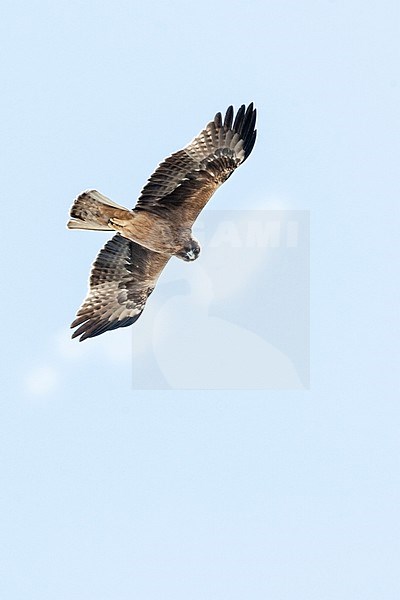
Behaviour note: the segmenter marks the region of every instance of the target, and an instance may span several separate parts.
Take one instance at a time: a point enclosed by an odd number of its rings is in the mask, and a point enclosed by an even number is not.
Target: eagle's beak
[[[186,254],[188,260],[195,260],[197,258],[197,254],[195,253],[193,249],[190,249]]]

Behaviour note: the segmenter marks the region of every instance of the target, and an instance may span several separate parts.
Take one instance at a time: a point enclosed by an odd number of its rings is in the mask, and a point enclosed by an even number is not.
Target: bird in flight
[[[242,104],[235,117],[232,105],[227,109],[224,118],[220,113],[184,148],[165,159],[157,168],[144,187],[134,208],[130,210],[117,204],[96,190],[89,190],[82,193],[75,199],[70,211],[69,229],[79,229],[117,232],[99,253],[93,264],[90,276],[88,294],[71,325],[75,330],[71,338],[79,337],[80,342],[110,330],[131,325],[140,317],[149,296],[152,292],[162,271],[171,257],[175,256],[185,261],[193,261],[198,257],[200,250],[199,242],[192,236],[192,227],[199,214],[216,190],[251,153],[256,139],[256,110],[251,102],[247,108]]]

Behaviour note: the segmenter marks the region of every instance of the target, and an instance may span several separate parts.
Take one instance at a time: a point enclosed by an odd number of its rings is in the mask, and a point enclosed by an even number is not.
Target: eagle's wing
[[[252,103],[246,108],[242,105],[234,118],[233,106],[228,107],[223,121],[221,113],[217,113],[213,121],[185,148],[173,154],[160,164],[143,189],[134,210],[145,210],[169,218],[185,227],[191,227],[200,212],[216,190],[249,155],[253,148],[256,137],[255,124],[256,120],[256,112]]]
[[[88,295],[77,313],[77,318],[71,323],[71,328],[79,327],[73,334],[73,338],[80,336],[80,341],[99,335],[106,331],[131,325],[138,319],[142,312],[148,297],[153,290],[160,274],[170,257],[150,250],[117,234],[105,246],[98,255],[91,270]]]

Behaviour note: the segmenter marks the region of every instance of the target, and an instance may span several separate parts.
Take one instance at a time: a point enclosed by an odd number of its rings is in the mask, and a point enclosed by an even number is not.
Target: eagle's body
[[[220,112],[189,145],[167,158],[155,171],[143,189],[134,209],[129,210],[120,206],[94,190],[85,191],[77,197],[71,209],[68,227],[72,229],[111,230],[118,232],[100,252],[91,271],[89,292],[71,327],[78,327],[72,337],[80,336],[80,341],[119,327],[130,325],[138,319],[159,276],[172,255],[188,261],[196,259],[200,251],[200,245],[192,236],[192,226],[199,214],[216,190],[249,155],[255,143],[256,133],[255,127],[256,111],[251,103],[246,110],[244,104],[238,111],[233,122],[233,107],[228,108],[223,122]]]

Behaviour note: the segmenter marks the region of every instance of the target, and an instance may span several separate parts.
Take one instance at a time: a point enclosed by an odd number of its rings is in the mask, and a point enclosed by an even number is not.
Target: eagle
[[[145,185],[133,210],[126,209],[95,190],[83,191],[73,202],[67,227],[73,229],[112,231],[117,232],[102,248],[94,262],[90,274],[88,294],[71,325],[73,332],[72,338],[79,337],[79,341],[100,335],[104,332],[131,325],[140,317],[162,271],[172,256],[188,261],[194,261],[200,254],[200,244],[192,235],[192,227],[197,217],[214,193],[249,156],[254,146],[256,138],[256,110],[251,102],[247,107],[243,104],[234,115],[233,106],[229,106],[223,118],[219,111],[212,120],[187,146],[169,156],[158,166]]]

